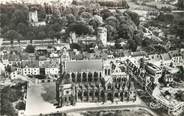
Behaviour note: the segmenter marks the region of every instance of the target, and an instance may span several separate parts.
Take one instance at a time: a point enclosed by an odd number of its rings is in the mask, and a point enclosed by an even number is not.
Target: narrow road
[[[127,109],[131,111],[131,109],[143,110],[146,111],[153,116],[159,116],[148,108],[148,107],[140,105],[123,105],[119,106],[113,105],[115,106],[110,106],[96,107],[81,108],[79,108],[71,109],[63,111],[61,112],[68,113],[74,112],[89,111],[100,111],[107,110],[105,111],[112,110],[126,110]],[[59,112],[60,111],[56,112],[59,113]]]

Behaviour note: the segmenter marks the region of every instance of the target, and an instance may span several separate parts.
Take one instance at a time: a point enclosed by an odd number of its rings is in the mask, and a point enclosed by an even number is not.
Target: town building
[[[176,65],[181,65],[179,64],[183,63],[183,59],[181,54],[180,51],[181,50],[172,50],[174,51],[170,51],[168,52],[171,57],[171,59],[175,66]]]
[[[22,68],[22,75],[26,75],[24,76],[31,75],[40,75],[40,68],[38,67],[30,67],[26,66],[25,68]]]
[[[97,37],[100,41],[101,40],[102,43],[106,48],[107,44],[107,29],[104,27],[98,27],[97,32]]]
[[[117,101],[135,101],[136,99],[136,93],[134,88],[127,76],[121,69],[116,68],[116,69],[112,76],[109,75],[111,75],[111,71],[107,71],[109,70],[103,68],[103,61],[101,60],[79,60],[77,61],[68,61],[64,63],[62,71],[62,76],[57,80],[56,85],[56,99],[58,103],[58,106],[61,107],[67,105],[73,105],[77,102],[105,102],[109,100],[112,102]]]
[[[62,62],[69,61],[70,59],[70,57],[69,52],[68,52],[66,47],[65,46],[62,50],[61,59]]]
[[[171,56],[167,53],[162,53],[164,54],[160,54],[160,55],[162,59],[163,60],[161,60],[163,65],[166,66],[170,66],[172,61],[171,58]]]
[[[87,45],[91,43],[95,43],[97,41],[97,37],[93,35],[78,35],[74,32],[71,32],[70,35],[70,43],[79,43],[80,42]]]
[[[131,56],[136,59],[138,60],[142,58],[145,58],[147,55],[148,54],[144,51],[139,51],[135,52],[131,52]]]
[[[10,78],[13,79],[17,79],[18,75],[18,71],[14,71],[10,74]]]
[[[46,22],[44,21],[39,21],[38,18],[38,14],[37,10],[35,11],[29,12],[29,22],[30,22],[32,26],[45,26],[46,24]]]
[[[17,67],[17,73],[25,76],[30,75],[40,75],[40,72],[39,63],[36,59],[35,61],[22,61],[21,63],[21,67]]]

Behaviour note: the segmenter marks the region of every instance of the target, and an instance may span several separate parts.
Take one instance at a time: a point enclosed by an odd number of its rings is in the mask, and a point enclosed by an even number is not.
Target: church
[[[107,63],[102,60],[78,60],[76,61],[67,61],[63,64],[61,77],[56,81],[56,98],[58,106],[59,107],[67,106],[70,105],[74,105],[78,102],[104,102],[102,103],[109,101],[113,102],[134,101],[136,100],[136,94],[133,82],[125,72],[126,71],[125,66],[123,68],[122,64],[120,67],[113,68],[112,64],[109,64],[109,67],[103,64]]]

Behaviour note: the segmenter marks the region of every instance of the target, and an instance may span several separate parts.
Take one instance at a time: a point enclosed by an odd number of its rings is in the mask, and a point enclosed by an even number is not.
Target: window
[[[105,75],[107,75],[107,69],[105,69]]]
[[[98,73],[96,72],[94,72],[94,77],[98,77]]]
[[[110,69],[108,69],[108,75],[110,75]]]

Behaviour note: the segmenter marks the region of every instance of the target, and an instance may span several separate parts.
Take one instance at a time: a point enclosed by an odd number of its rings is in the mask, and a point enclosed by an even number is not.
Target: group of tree
[[[184,9],[184,1],[182,0],[178,0],[178,1],[177,5],[179,9]]]
[[[97,2],[101,5],[100,6],[115,7],[124,8],[129,8],[129,6],[126,0],[119,0],[115,1],[111,0],[112,1],[101,1]]]
[[[58,39],[63,38],[63,41],[66,41],[68,36],[70,32],[74,32],[79,35],[92,34],[97,34],[97,27],[102,26],[106,27],[107,29],[108,41],[121,41],[125,39],[128,40],[129,48],[135,51],[138,45],[141,45],[142,33],[139,29],[139,23],[140,23],[138,14],[130,11],[121,12],[121,10],[117,10],[113,12],[107,9],[99,10],[89,7],[73,7],[75,6],[65,8],[62,13],[58,14],[53,14],[48,16],[46,10],[51,9],[45,6],[48,6],[46,5],[42,8],[38,7],[40,8],[36,10],[42,9],[38,13],[39,19],[45,19],[48,25],[44,26],[34,27],[29,24],[28,19],[28,14],[32,7],[20,6],[14,6],[16,10],[11,10],[7,13],[2,11],[2,15],[0,17],[4,20],[1,20],[2,35],[13,43],[13,39],[19,41],[23,39],[33,40],[36,39],[42,39],[49,38],[53,39],[57,38]],[[62,29],[67,30],[63,33],[60,33]]]
[[[7,86],[2,89],[1,102],[1,115],[14,116],[16,116],[17,115],[15,109],[12,104],[14,102],[19,101],[17,100],[21,99],[22,95],[21,88],[15,88],[8,86]]]

